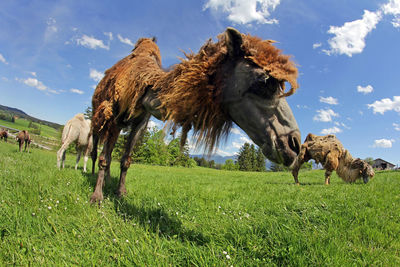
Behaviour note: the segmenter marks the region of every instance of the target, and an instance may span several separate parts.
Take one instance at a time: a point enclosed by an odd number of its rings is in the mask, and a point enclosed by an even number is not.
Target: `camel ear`
[[[228,27],[225,32],[226,38],[226,43],[228,51],[228,55],[231,57],[236,57],[242,55],[243,53],[241,46],[243,42],[242,35],[239,31],[231,27]]]

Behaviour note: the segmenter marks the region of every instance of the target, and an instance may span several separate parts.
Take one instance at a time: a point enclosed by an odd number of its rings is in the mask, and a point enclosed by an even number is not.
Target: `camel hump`
[[[80,113],[79,113],[75,115],[75,118],[81,120],[79,121],[84,121],[85,119],[84,114]]]
[[[316,135],[315,135],[311,133],[309,133],[306,138],[304,142],[307,142],[315,140]]]

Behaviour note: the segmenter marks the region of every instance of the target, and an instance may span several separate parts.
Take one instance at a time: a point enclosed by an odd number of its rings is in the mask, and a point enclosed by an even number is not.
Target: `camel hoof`
[[[117,197],[121,198],[126,195],[127,195],[127,192],[125,188],[121,189],[118,189],[116,193]]]
[[[92,203],[93,204],[98,202],[99,203],[103,200],[103,196],[102,194],[94,193],[93,193],[90,199],[90,203]]]
[[[298,182],[294,183],[298,186],[300,186],[300,183]]]

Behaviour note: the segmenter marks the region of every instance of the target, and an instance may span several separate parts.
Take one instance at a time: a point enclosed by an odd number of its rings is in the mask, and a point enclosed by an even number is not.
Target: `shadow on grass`
[[[114,204],[114,209],[116,213],[126,221],[134,220],[140,224],[144,228],[162,237],[169,239],[177,239],[183,242],[192,242],[200,246],[202,246],[210,242],[210,238],[205,236],[200,232],[193,229],[189,229],[185,228],[180,220],[176,217],[170,215],[160,207],[156,208],[150,207],[140,207],[129,202],[129,198],[126,197],[120,198],[115,194],[119,180],[117,177],[110,177],[110,181],[108,181],[103,189],[104,198],[109,198]],[[96,183],[97,175],[91,175],[91,173],[83,173],[83,174],[94,188]]]

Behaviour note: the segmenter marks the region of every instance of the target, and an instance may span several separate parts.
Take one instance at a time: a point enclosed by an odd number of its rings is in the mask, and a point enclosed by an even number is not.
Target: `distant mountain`
[[[11,107],[0,105],[0,111],[11,114],[11,115],[16,116],[38,123],[57,129],[58,129],[63,126],[62,125],[44,120],[39,119],[31,116],[19,109]]]

